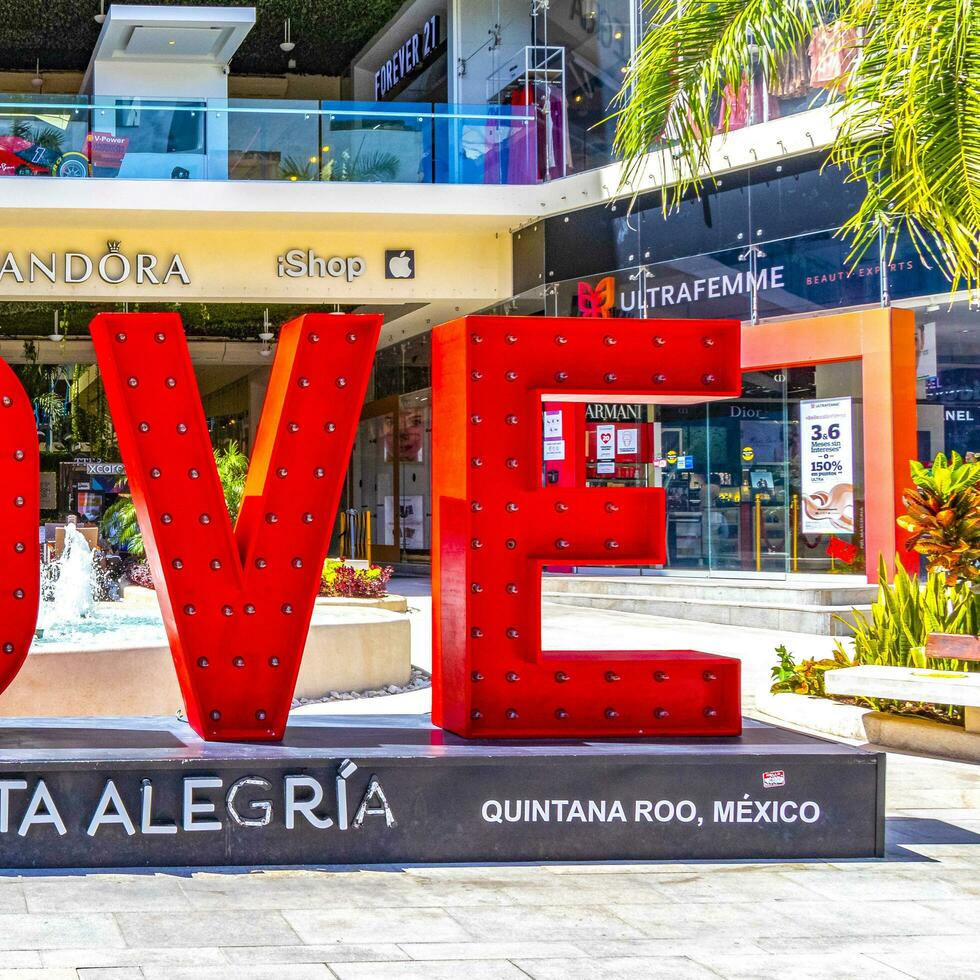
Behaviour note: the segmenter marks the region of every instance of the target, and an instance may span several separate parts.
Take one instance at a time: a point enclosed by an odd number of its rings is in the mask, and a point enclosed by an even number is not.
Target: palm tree
[[[638,176],[647,152],[668,140],[674,143],[675,169],[664,162],[665,208],[703,185],[717,107],[727,85],[737,92],[749,65],[755,64],[771,83],[782,60],[807,43],[814,29],[834,22],[854,36],[854,61],[839,91],[837,136],[828,156],[867,190],[860,208],[845,224],[855,262],[885,232],[893,248],[900,234],[908,234],[920,252],[937,262],[954,289],[980,287],[980,4],[971,0],[644,0],[650,26],[636,51],[617,99],[616,150],[625,161],[623,186]]]
[[[132,498],[128,496],[118,500],[104,512],[101,522],[101,532],[104,538],[116,547],[125,549],[131,556],[141,559],[145,557],[145,545]],[[241,451],[237,443],[231,440],[222,448],[214,449],[214,457],[228,512],[233,522],[237,519],[241,505],[248,468],[248,458]]]

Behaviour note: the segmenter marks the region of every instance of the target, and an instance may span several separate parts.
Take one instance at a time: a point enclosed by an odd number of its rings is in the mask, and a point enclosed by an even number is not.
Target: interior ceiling
[[[301,74],[344,75],[353,56],[399,8],[404,0],[255,0],[251,3],[231,0],[164,0],[158,6],[255,6],[257,21],[230,65],[235,74],[277,75],[286,72],[288,59],[295,59],[297,67],[291,71]],[[100,29],[93,19],[99,8],[99,0],[47,0],[43,3],[32,3],[21,0],[0,0],[0,70],[33,70],[39,58],[42,71],[83,71],[87,66]],[[283,38],[283,23],[289,16],[295,49],[287,55],[278,47]]]

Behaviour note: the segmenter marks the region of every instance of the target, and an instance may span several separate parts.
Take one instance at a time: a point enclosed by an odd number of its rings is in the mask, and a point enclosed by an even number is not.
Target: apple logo
[[[415,255],[414,250],[387,250],[385,256],[386,279],[413,279],[415,275]]]

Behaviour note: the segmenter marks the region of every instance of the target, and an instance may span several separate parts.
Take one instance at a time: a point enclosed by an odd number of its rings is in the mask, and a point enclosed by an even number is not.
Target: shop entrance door
[[[707,404],[708,493],[704,497],[708,511],[709,565],[713,575],[724,576],[764,575],[783,579],[787,576],[789,483],[788,452],[788,423],[786,409],[786,371],[747,371],[743,376],[743,390],[740,399]]]
[[[393,396],[366,405],[363,410],[352,455],[349,484],[349,509],[358,514],[369,514],[372,547],[371,556],[374,562],[397,562],[400,556],[401,520],[397,503],[400,499],[400,477],[397,448],[399,410],[398,397]]]

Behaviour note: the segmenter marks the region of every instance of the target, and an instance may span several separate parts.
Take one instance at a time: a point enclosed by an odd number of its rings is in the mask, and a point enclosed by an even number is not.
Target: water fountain
[[[127,587],[121,601],[99,601],[118,587],[107,580],[100,554],[92,550],[80,529],[68,524],[62,556],[42,568],[42,598],[37,634],[26,664],[0,701],[0,717],[154,715],[173,715],[182,704],[161,612],[153,591]],[[389,597],[381,601],[318,599],[295,695],[305,699],[318,698],[333,690],[359,690],[406,684],[410,674],[410,628],[405,612],[408,604],[400,597]]]
[[[65,529],[64,547],[61,557],[52,563],[57,572],[52,589],[52,600],[43,607],[47,621],[64,622],[73,622],[90,616],[94,610],[95,572],[94,555],[90,546],[75,524],[68,524]]]
[[[108,570],[98,565],[96,554],[75,524],[68,524],[65,529],[64,547],[60,557],[43,568],[42,575],[42,597],[35,647],[69,644],[87,646],[105,642],[111,633],[113,641],[165,643],[163,624],[155,605],[135,610],[123,608],[116,604],[97,602],[96,597],[110,593]]]

